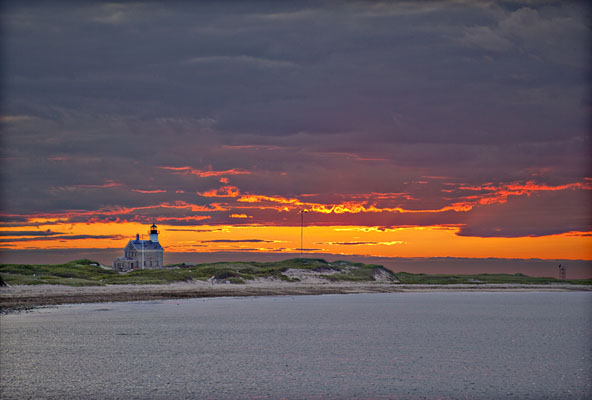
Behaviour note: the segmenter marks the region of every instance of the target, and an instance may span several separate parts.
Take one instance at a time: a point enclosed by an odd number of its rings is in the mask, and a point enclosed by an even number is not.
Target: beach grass
[[[562,283],[592,285],[592,279],[565,280],[549,277],[534,277],[525,275],[520,273],[512,274],[485,274],[463,275],[440,274],[430,275],[421,273],[417,274],[404,272],[394,273],[398,281],[403,284],[523,284],[527,285],[532,284],[545,284]]]
[[[296,258],[275,262],[221,262],[192,265],[184,264],[170,265],[162,269],[140,270],[124,273],[101,267],[98,262],[86,259],[77,260],[62,264],[0,264],[0,279],[10,285],[28,285],[51,284],[74,286],[98,286],[124,284],[167,284],[175,282],[190,282],[196,280],[236,283],[244,283],[259,278],[272,278],[287,282],[298,282],[299,278],[288,276],[284,273],[289,270],[308,270],[314,272],[317,277],[333,282],[373,282],[378,273],[386,277],[386,282],[405,284],[542,284],[564,283],[592,285],[592,279],[562,281],[556,278],[540,277],[532,277],[521,274],[434,275],[416,274],[405,272],[394,273],[380,265],[356,263],[347,261],[328,262],[322,259],[306,258]]]
[[[139,270],[123,273],[101,267],[98,262],[86,259],[72,261],[68,263],[55,265],[5,264],[0,265],[0,277],[8,284],[15,285],[58,284],[72,286],[99,286],[113,284],[166,284],[176,282],[199,280],[212,280],[233,283],[242,283],[259,278],[273,278],[288,282],[297,282],[298,278],[292,278],[282,274],[289,269],[305,269],[318,272],[320,277],[324,277],[333,281],[374,281],[373,274],[376,269],[385,269],[381,266],[341,261],[333,263],[320,259],[297,258],[275,262],[262,263],[258,262],[221,262],[192,265],[182,264],[170,265],[162,269],[153,269]],[[322,272],[331,273],[326,275]]]

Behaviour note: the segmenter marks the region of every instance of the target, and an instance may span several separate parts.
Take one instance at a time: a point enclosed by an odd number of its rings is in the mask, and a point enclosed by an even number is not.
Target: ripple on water
[[[472,399],[506,397],[520,399],[562,398],[582,399],[591,397],[592,349],[590,337],[592,293],[396,293],[380,294],[204,299],[159,302],[109,303],[109,308],[92,305],[68,305],[29,313],[2,316],[0,333],[1,367],[0,394],[3,399],[39,398],[135,398],[139,399],[184,398],[217,399],[300,398],[338,399],[348,398],[407,399],[465,398]]]

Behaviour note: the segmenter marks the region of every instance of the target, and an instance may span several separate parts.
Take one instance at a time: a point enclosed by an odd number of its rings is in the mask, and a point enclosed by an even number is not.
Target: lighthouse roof
[[[151,241],[152,240],[130,240],[129,243],[130,244],[136,249],[140,251],[143,249],[144,250],[159,250],[163,249],[160,243]]]

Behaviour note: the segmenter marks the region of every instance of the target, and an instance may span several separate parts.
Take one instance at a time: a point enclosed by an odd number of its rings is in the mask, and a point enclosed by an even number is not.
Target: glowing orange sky
[[[456,235],[458,228],[442,226],[416,227],[404,227],[392,229],[355,226],[306,226],[304,230],[304,243],[305,253],[315,253],[350,254],[389,257],[432,257],[443,256],[466,257],[535,258],[592,259],[592,236],[569,233],[539,237],[495,238],[464,237]],[[238,251],[261,252],[277,252],[296,253],[300,251],[300,227],[232,226],[210,226],[206,225],[184,226],[160,225],[160,240],[167,251],[182,252]],[[123,248],[128,240],[134,237],[136,233],[145,234],[148,226],[136,223],[95,223],[91,225],[83,223],[48,225],[42,223],[31,229],[64,233],[51,240],[16,242],[9,244],[9,248],[16,249],[41,248],[45,249],[86,248]],[[85,235],[89,233],[98,236],[120,235],[113,238],[102,238],[60,239],[61,236]],[[10,230],[23,231],[20,227],[4,230],[4,235],[10,237]]]
[[[71,210],[63,212],[5,216],[9,218],[21,218],[21,222],[3,228],[2,247],[6,249],[50,249],[121,248],[137,233],[145,233],[148,221],[156,220],[162,233],[161,240],[168,252],[215,252],[219,251],[293,253],[300,252],[300,210],[306,210],[304,252],[390,257],[468,257],[592,259],[592,234],[584,231],[571,231],[542,235],[518,235],[506,237],[504,231],[498,236],[495,228],[499,221],[486,219],[485,235],[465,234],[466,224],[481,224],[478,213],[485,211],[485,218],[498,207],[506,207],[512,202],[535,199],[545,193],[567,194],[590,191],[590,180],[561,185],[539,185],[531,181],[494,185],[490,183],[478,187],[457,184],[441,190],[447,195],[459,190],[462,195],[442,197],[434,208],[413,206],[423,203],[407,192],[358,194],[347,196],[336,194],[332,198],[348,199],[339,203],[327,202],[322,195],[310,194],[292,197],[246,193],[229,183],[229,176],[251,174],[243,170],[203,171],[183,167],[170,169],[175,174],[183,174],[201,179],[216,179],[220,187],[192,195],[209,201],[204,204],[196,204],[181,200],[161,202],[150,205],[131,207],[116,206],[92,210]],[[122,185],[109,182],[99,188],[85,184],[83,190],[104,190],[121,189]],[[168,195],[166,190],[131,190],[144,196]],[[529,211],[520,206],[516,219]],[[512,226],[512,220],[507,220],[501,226]],[[449,220],[453,223],[429,223]]]
[[[144,233],[152,222],[158,223],[167,252],[298,252],[300,245],[300,211],[305,210],[305,248],[311,253],[415,257],[517,257],[592,259],[592,185],[589,95],[590,75],[588,8],[577,2],[464,3],[462,8],[454,2],[370,2],[236,4],[220,7],[212,2],[155,2],[149,7],[98,7],[94,3],[65,8],[50,2],[11,2],[3,11],[4,73],[0,75],[4,100],[0,120],[2,130],[0,248],[25,257],[43,249],[120,249],[136,232]]]

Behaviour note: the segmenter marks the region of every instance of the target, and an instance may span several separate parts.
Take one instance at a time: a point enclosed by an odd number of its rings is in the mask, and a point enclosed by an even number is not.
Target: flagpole
[[[303,209],[300,211],[301,217],[301,244],[300,248],[301,252],[301,258],[303,255],[303,236],[304,218],[304,213],[307,211]]]
[[[144,269],[145,262],[144,259],[144,247],[143,234],[142,236],[141,242],[142,246],[142,264],[141,269]]]

